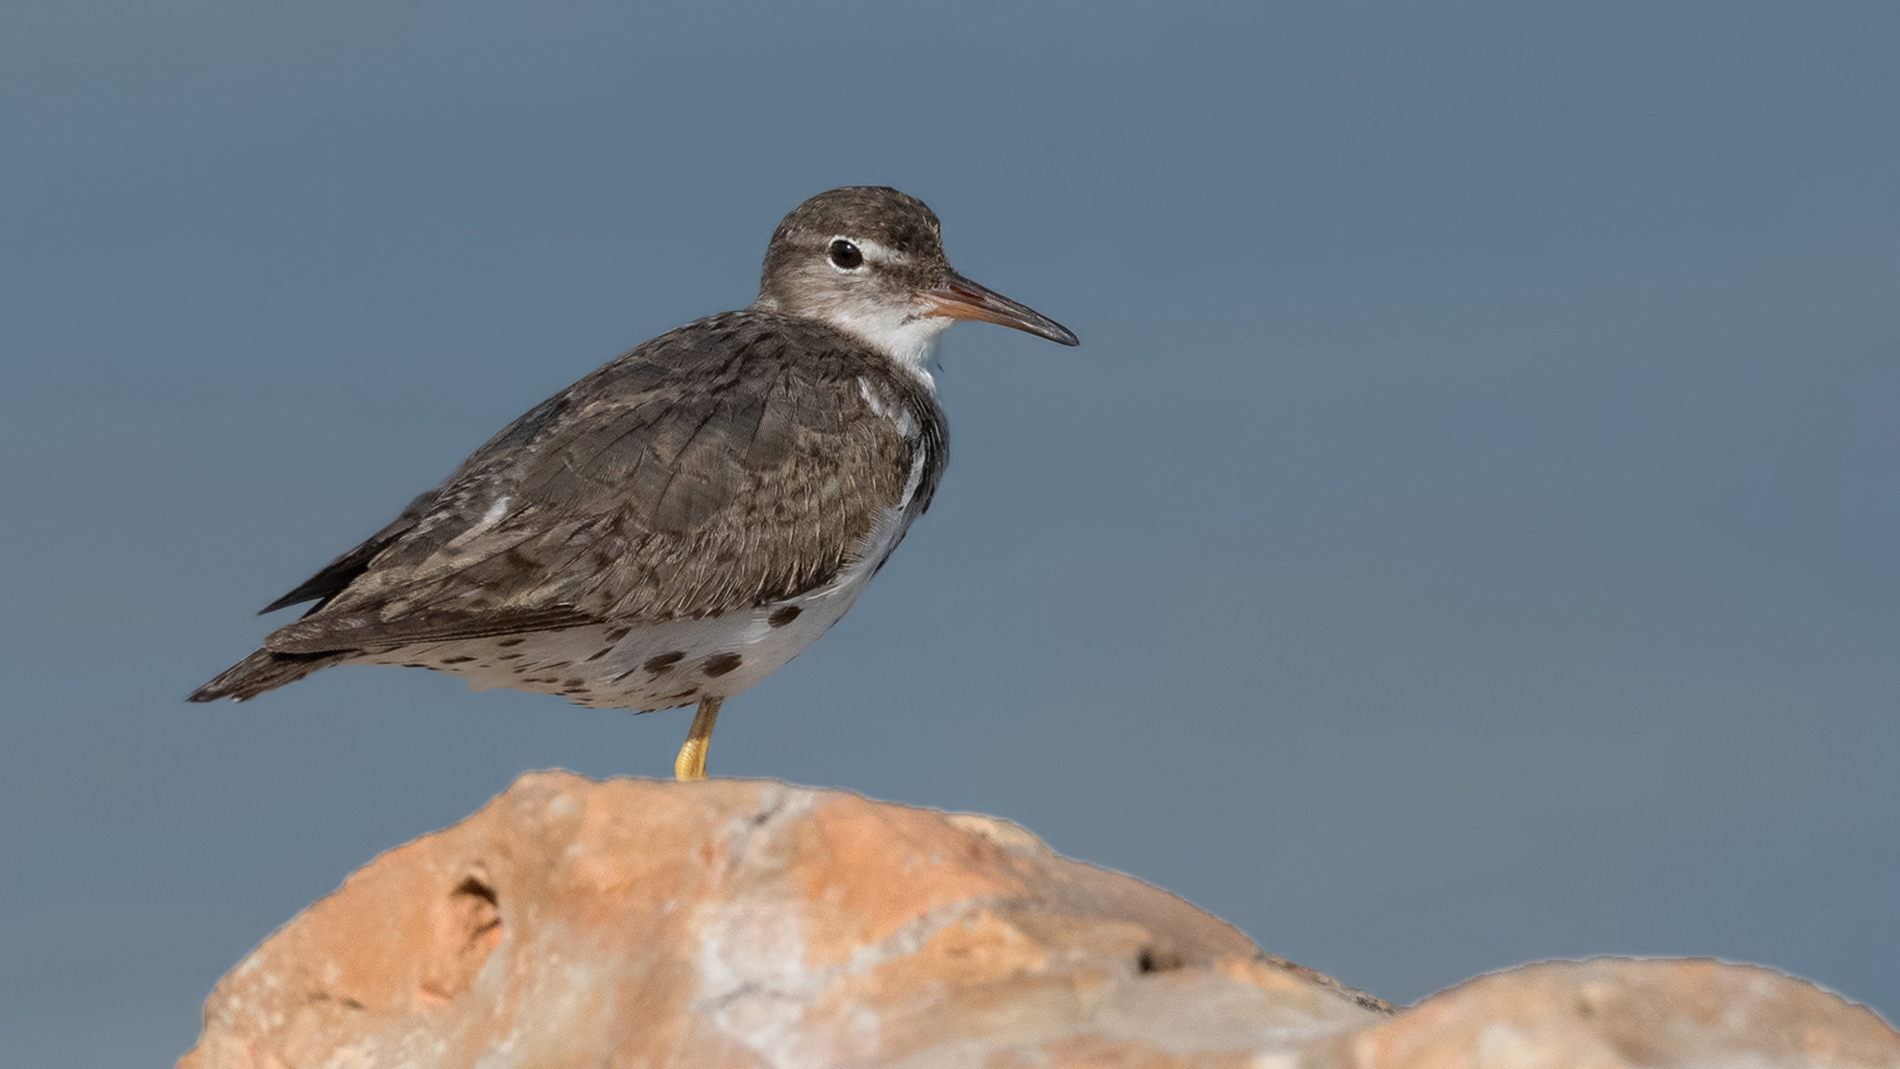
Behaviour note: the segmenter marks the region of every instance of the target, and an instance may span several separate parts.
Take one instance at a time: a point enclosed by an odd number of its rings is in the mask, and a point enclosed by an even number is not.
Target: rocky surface
[[[1583,962],[1543,962],[1489,975],[1440,993],[1374,1027],[1338,1036],[1305,1052],[1303,1066],[1433,1069],[1440,1067],[1589,1067],[1595,1069],[1657,1066],[1900,1066],[1900,1036],[1870,1011],[1806,983],[1765,968],[1700,959],[1597,959]]]
[[[1135,879],[1057,856],[1021,827],[986,817],[938,813],[764,781],[594,781],[563,773],[531,773],[468,820],[380,856],[267,940],[220,982],[206,1006],[204,1032],[183,1069],[721,1066],[1246,1066],[1250,1067],[1819,1065],[1900,1067],[1900,1036],[1869,1011],[1770,970],[1701,961],[1550,962],[1483,977],[1399,1013],[1375,998],[1263,952],[1228,924]]]

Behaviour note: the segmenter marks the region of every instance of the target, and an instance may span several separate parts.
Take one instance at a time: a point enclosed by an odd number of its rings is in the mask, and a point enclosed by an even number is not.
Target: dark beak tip
[[[1034,318],[1009,322],[1002,324],[1035,336],[1069,347],[1079,346],[1080,340],[1075,333],[1062,325],[1038,314],[1034,314]]]

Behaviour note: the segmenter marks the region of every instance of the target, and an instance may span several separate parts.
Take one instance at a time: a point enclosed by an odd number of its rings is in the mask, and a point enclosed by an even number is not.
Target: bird
[[[488,440],[439,485],[415,498],[394,520],[261,611],[315,602],[302,617],[269,633],[257,650],[188,695],[189,702],[250,699],[329,667],[352,664],[418,666],[463,677],[473,689],[503,688],[561,696],[583,706],[645,712],[696,705],[693,723],[674,763],[677,780],[704,779],[709,742],[722,704],[789,662],[842,617],[930,503],[947,462],[948,428],[929,366],[940,334],[957,320],[990,321],[1073,347],[1078,336],[1053,320],[955,272],[944,253],[940,220],[924,202],[890,187],[850,186],[819,193],[787,213],[768,242],[757,299],[743,309],[701,318],[629,350],[528,411]]]

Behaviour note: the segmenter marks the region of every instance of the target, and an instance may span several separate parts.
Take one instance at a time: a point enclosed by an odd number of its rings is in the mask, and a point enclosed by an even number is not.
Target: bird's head
[[[938,335],[956,319],[981,320],[1011,327],[1068,345],[1079,344],[1074,333],[1027,307],[957,274],[944,256],[939,219],[922,201],[888,187],[844,187],[814,196],[789,213],[777,228],[767,251],[757,307],[823,321],[859,337],[896,360],[921,371]]]

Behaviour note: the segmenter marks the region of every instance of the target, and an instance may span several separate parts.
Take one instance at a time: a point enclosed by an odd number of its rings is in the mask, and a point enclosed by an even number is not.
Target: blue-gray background
[[[1773,963],[1900,1016],[1900,358],[1900,16],[1890,4],[1294,5],[775,4],[150,3],[11,0],[0,20],[0,560],[0,1063],[51,1067],[162,1063],[189,1044],[204,993],[255,941],[378,851],[467,814],[526,768],[665,775],[687,714],[627,717],[409,671],[337,669],[242,707],[180,701],[274,624],[250,613],[374,529],[508,419],[619,351],[693,317],[746,304],[770,228],[799,199],[841,183],[894,183],[938,209],[958,268],[1076,328],[1080,350],[972,324],[947,336],[939,379],[955,454],[937,503],[852,615],[815,649],[728,708],[712,757],[718,774],[776,777],[1018,819],[1065,852],[1153,879],[1236,922],[1269,949],[1401,1002],[1480,971],[1550,955],[1703,954]]]

